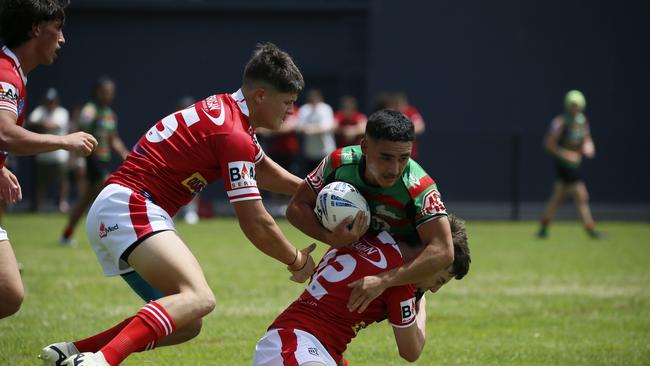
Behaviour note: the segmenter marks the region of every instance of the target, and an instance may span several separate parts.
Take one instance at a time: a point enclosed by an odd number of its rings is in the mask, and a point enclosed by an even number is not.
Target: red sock
[[[132,321],[134,317],[130,317],[113,327],[107,330],[93,336],[80,340],[74,342],[74,344],[80,352],[97,352],[108,343],[124,328]]]
[[[593,231],[594,229],[594,223],[588,223],[590,224],[586,224],[585,227],[587,231]]]
[[[73,235],[74,231],[74,228],[70,226],[66,226],[65,230],[64,228],[63,236],[65,239],[69,239]]]
[[[157,340],[172,333],[175,329],[175,323],[171,317],[162,306],[157,303],[152,301],[141,309],[135,316],[128,325],[107,344],[100,350],[104,356],[109,365],[116,366],[132,353],[152,348]]]
[[[550,219],[545,217],[546,218],[542,218],[541,223],[544,226],[548,226],[551,220]]]

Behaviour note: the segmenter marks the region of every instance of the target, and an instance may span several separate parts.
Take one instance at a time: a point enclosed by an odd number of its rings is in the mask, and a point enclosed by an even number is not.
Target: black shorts
[[[86,157],[86,176],[89,182],[93,183],[100,182],[106,179],[111,172],[110,163],[99,160],[91,156]]]
[[[579,167],[569,167],[565,165],[556,162],[556,179],[566,184],[572,184],[578,182],[582,180]]]

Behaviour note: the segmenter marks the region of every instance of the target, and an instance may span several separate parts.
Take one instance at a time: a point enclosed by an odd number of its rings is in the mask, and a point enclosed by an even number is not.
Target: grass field
[[[646,223],[603,223],[601,227],[609,236],[608,240],[590,241],[576,223],[560,223],[552,227],[550,239],[544,241],[534,240],[535,223],[468,222],[473,262],[469,275],[461,281],[454,281],[434,296],[428,296],[427,345],[417,365],[650,365],[650,226]],[[23,275],[27,296],[22,309],[16,316],[0,321],[0,365],[38,365],[37,354],[41,347],[51,342],[76,339],[106,328],[131,315],[143,305],[120,278],[104,278],[92,252],[83,239],[83,232],[77,232],[78,248],[59,247],[56,240],[64,223],[63,215],[8,215],[3,226],[9,233],[18,257],[25,267]],[[123,365],[251,365],[255,343],[275,316],[302,290],[302,286],[289,282],[285,268],[256,250],[243,236],[233,219],[203,221],[197,226],[178,225],[178,230],[196,254],[217,297],[217,309],[205,319],[203,333],[188,344],[133,355]],[[405,365],[398,356],[391,331],[385,322],[362,331],[345,354],[353,366]],[[307,238],[282,221],[282,229],[296,245],[307,244]]]

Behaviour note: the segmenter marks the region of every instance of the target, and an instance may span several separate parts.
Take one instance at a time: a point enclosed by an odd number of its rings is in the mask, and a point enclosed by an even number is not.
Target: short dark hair
[[[304,80],[300,71],[293,61],[289,54],[279,48],[272,43],[267,42],[258,44],[244,70],[243,79],[244,84],[250,84],[251,82],[260,81],[268,84],[279,92],[286,93],[295,93],[300,94],[304,88]]]
[[[30,35],[33,26],[42,22],[57,20],[65,21],[65,14],[64,10],[70,0],[2,0],[2,4],[0,7],[0,37],[8,48],[14,48],[22,44],[30,39]]]
[[[370,115],[368,119],[365,132],[366,136],[376,139],[392,141],[406,142],[415,141],[415,135],[414,126],[411,120],[405,115],[398,111],[386,109],[382,109]]]
[[[466,230],[465,221],[458,217],[452,214],[450,214],[448,218],[450,223],[454,250],[454,260],[452,266],[452,272],[455,278],[459,280],[463,278],[468,273],[471,261]]]

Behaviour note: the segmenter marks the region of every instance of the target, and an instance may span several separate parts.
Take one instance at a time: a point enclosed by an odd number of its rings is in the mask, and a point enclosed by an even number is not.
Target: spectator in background
[[[358,110],[358,106],[356,98],[349,96],[345,96],[341,98],[340,106],[340,110],[335,113],[336,131],[335,129],[336,144],[338,148],[354,145],[359,145],[364,134],[367,120],[367,116]]]
[[[58,209],[62,212],[67,212],[69,205],[67,200],[69,184],[65,178],[66,168],[66,164],[69,158],[69,152],[64,150],[57,150],[50,152],[36,155],[35,160],[35,192],[33,204],[33,211],[39,211],[42,209],[49,187],[55,186],[58,197]],[[56,135],[64,135],[69,133],[69,114],[67,110],[61,106],[58,94],[55,88],[51,88],[47,90],[43,103],[34,110],[29,116],[27,122],[27,128],[38,133]]]
[[[314,167],[318,165],[323,158],[336,149],[336,146],[333,134],[335,127],[334,116],[332,108],[324,102],[323,97],[320,90],[312,89],[307,92],[307,103],[300,107],[298,114],[298,120],[297,131],[303,135],[302,146],[302,150],[304,159],[303,164],[303,175],[308,174]]]
[[[564,201],[567,194],[572,195],[588,235],[595,239],[601,238],[602,234],[594,229],[594,224],[589,205],[589,195],[585,184],[582,179],[580,172],[581,161],[583,156],[591,160],[595,155],[595,146],[591,137],[588,118],[583,113],[586,106],[585,96],[579,90],[571,90],[566,94],[564,102],[565,112],[552,120],[550,128],[545,140],[544,147],[554,158],[556,170],[556,179],[553,191],[546,208],[538,234],[539,238],[546,238],[548,234],[548,227],[553,219],[557,209]]]
[[[64,245],[70,245],[74,243],[72,239],[75,227],[83,214],[102,188],[105,180],[112,171],[110,165],[113,151],[119,155],[121,159],[125,160],[129,152],[117,133],[117,116],[111,107],[115,96],[115,84],[110,78],[100,77],[93,88],[93,100],[85,104],[81,111],[79,122],[80,129],[91,134],[96,138],[98,143],[96,148],[91,155],[86,158],[86,190],[77,202],[70,214],[68,222],[59,242]]]
[[[416,138],[421,135],[425,132],[425,123],[421,115],[416,108],[410,105],[406,94],[402,92],[394,94],[394,102],[395,108],[399,111],[403,113],[411,120],[414,125],[415,132]],[[413,144],[411,157],[415,159],[418,157],[417,139]]]

